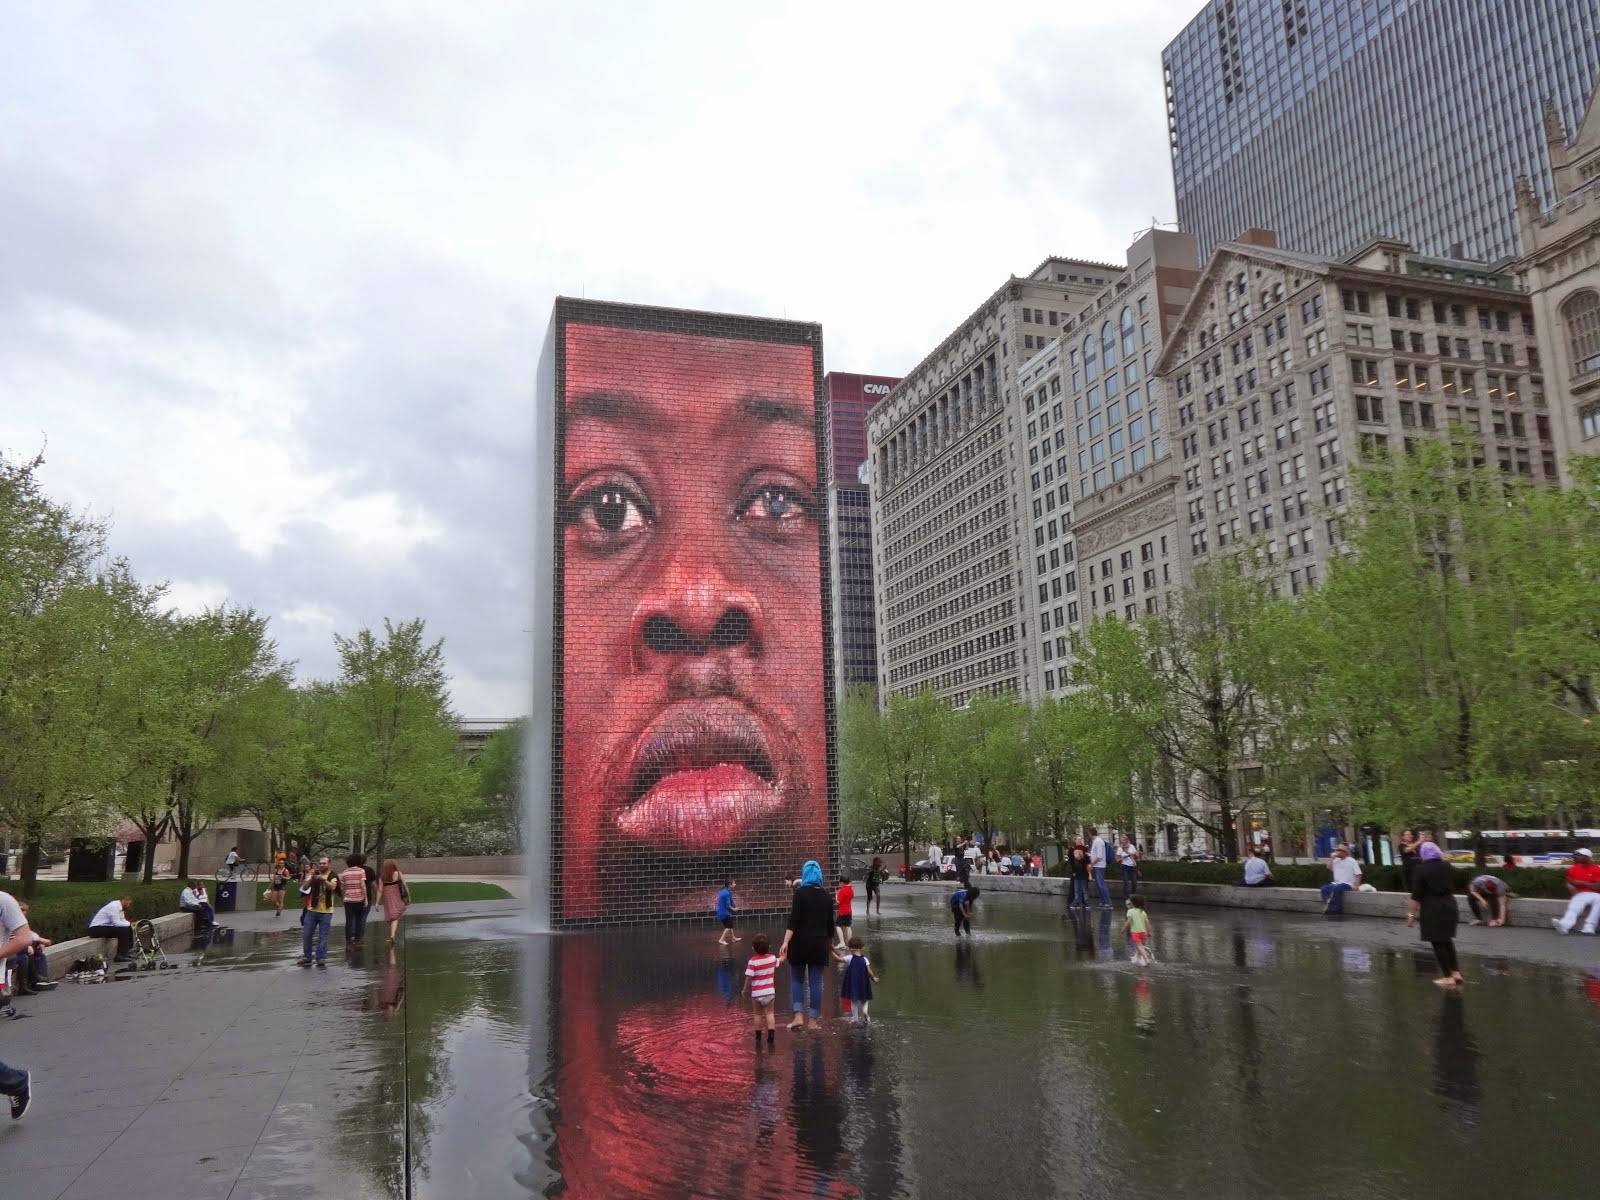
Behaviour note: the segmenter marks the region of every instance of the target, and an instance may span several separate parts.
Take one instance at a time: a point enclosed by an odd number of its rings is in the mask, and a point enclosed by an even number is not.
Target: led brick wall
[[[826,470],[820,327],[804,323],[566,299],[556,301],[540,380],[539,419],[553,423],[554,496],[540,518],[555,524],[550,719],[550,913],[552,924],[570,926],[708,917],[725,877],[735,878],[739,907],[748,911],[788,908],[790,880],[809,857],[832,869],[837,821],[825,508]]]

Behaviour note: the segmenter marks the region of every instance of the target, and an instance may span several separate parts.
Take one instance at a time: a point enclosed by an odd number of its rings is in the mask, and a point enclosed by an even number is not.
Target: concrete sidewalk
[[[326,970],[296,968],[301,941],[296,912],[275,919],[271,912],[234,914],[235,943],[198,953],[187,939],[171,938],[163,948],[179,968],[96,985],[64,984],[46,995],[19,999],[19,1021],[0,1021],[0,1059],[33,1075],[35,1100],[21,1123],[0,1118],[0,1196],[55,1200],[301,1200],[308,1195],[370,1200],[403,1196],[405,1023],[401,1016],[407,938],[403,927],[392,965],[382,938],[370,938],[359,957],[348,958],[336,924]],[[522,912],[521,900],[413,906],[416,918]]]

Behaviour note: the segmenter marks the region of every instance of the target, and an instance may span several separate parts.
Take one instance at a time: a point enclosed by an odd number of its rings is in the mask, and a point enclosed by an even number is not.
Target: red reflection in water
[[[859,1196],[861,1190],[841,1177],[851,1162],[843,1143],[841,1047],[847,1034],[839,1029],[796,1035],[779,1028],[776,1048],[754,1048],[746,1007],[725,1004],[713,987],[695,992],[689,979],[668,977],[664,997],[660,975],[650,978],[652,995],[632,997],[607,957],[619,948],[592,939],[562,942],[558,959],[560,1031],[556,1131],[557,1154],[569,1197],[708,1195],[735,1198],[798,1194],[840,1198]],[[780,984],[780,1018],[786,1018],[783,988]]]

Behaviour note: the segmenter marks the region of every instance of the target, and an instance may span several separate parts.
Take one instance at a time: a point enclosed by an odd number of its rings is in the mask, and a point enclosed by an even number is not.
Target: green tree
[[[1584,626],[1596,623],[1591,579],[1594,509],[1475,463],[1476,448],[1467,440],[1451,445],[1427,442],[1359,473],[1350,552],[1336,562],[1326,583],[1304,606],[1279,708],[1286,719],[1278,757],[1301,764],[1300,776],[1329,778],[1362,817],[1389,824],[1415,820],[1471,829],[1549,810],[1548,783],[1569,764],[1594,760],[1583,720],[1591,651],[1582,645]]]
[[[843,817],[850,831],[892,829],[907,869],[910,865],[912,840],[923,833],[935,798],[932,793],[937,753],[950,734],[950,709],[928,688],[911,697],[893,696],[881,710],[873,688],[851,688],[841,705],[839,722]]]
[[[995,696],[978,693],[962,708],[952,712],[948,732],[938,747],[939,792],[948,807],[960,816],[965,827],[979,832],[987,839],[1007,826],[1023,812],[1019,794],[1024,784],[1023,734],[1029,710],[1012,695]]]
[[[1143,795],[1153,802],[1159,781],[1171,779],[1172,787],[1159,801],[1211,835],[1231,860],[1237,857],[1236,791],[1239,768],[1254,761],[1266,730],[1258,703],[1259,688],[1271,675],[1270,640],[1266,635],[1279,602],[1248,560],[1232,558],[1198,568],[1190,585],[1175,595],[1166,610],[1133,623],[1107,618],[1094,622],[1080,638],[1072,682],[1082,689],[1102,732],[1107,759],[1118,766],[1130,803]]]
[[[474,762],[477,799],[487,817],[509,833],[511,844],[520,847],[523,843],[524,749],[528,728],[528,718],[518,718],[505,728],[491,736]]]
[[[276,644],[267,635],[267,619],[250,608],[224,606],[173,619],[166,648],[176,689],[175,734],[169,779],[173,834],[179,843],[178,877],[187,877],[193,840],[219,818],[256,806],[264,791],[264,747],[274,734],[269,722],[278,715],[277,698],[292,668],[279,661]]]
[[[382,857],[391,834],[424,842],[458,819],[472,799],[472,779],[459,751],[455,717],[450,708],[442,641],[427,642],[421,618],[395,624],[385,620],[382,638],[365,628],[352,638],[334,637],[342,669],[328,728],[328,762],[334,786],[327,797],[335,807],[322,813],[324,824],[363,829],[376,857]]]

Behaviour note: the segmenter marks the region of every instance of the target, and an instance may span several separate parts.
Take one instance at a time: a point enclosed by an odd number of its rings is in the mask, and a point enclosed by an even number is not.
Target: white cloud
[[[889,373],[906,370],[1004,278],[1055,252],[1116,261],[1142,222],[1171,214],[1159,53],[1199,0],[1145,0],[1114,6],[996,4],[976,20],[955,6],[754,7],[730,22],[722,6],[632,5],[625,23],[603,6],[368,2],[331,6],[13,10],[0,49],[0,446],[29,451],[49,437],[48,487],[115,517],[115,542],[147,577],[184,579],[189,601],[218,594],[277,615],[274,630],[308,675],[332,671],[331,629],[421,614],[447,642],[460,708],[482,715],[522,706],[523,540],[530,515],[524,456],[533,371],[551,300],[558,292],[820,319],[831,367]]]

